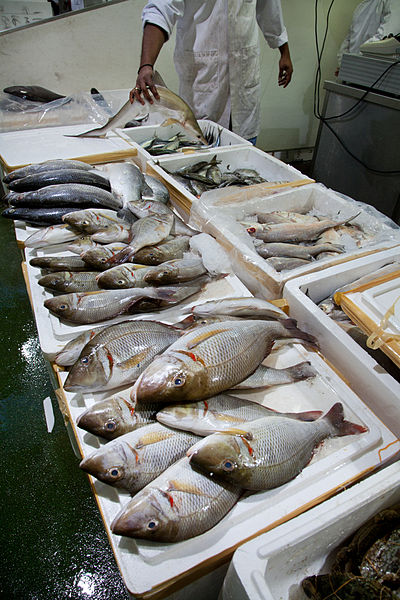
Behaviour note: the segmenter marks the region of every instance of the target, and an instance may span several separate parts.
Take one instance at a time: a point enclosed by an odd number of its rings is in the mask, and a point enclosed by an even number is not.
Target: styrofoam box
[[[341,269],[346,262],[366,253],[374,252],[379,249],[386,249],[400,244],[400,228],[367,205],[347,199],[320,184],[309,184],[290,191],[281,192],[263,199],[253,199],[227,206],[226,202],[219,211],[213,207],[212,212],[200,203],[192,207],[190,224],[215,237],[228,253],[235,272],[253,294],[270,299],[281,297],[284,285],[287,281],[305,274],[324,269],[334,264],[343,263]],[[353,243],[349,245],[346,252],[318,260],[313,260],[309,264],[292,269],[278,272],[255,251],[252,240],[238,220],[242,220],[245,216],[261,210],[265,212],[280,210],[306,212],[314,210],[338,222],[357,215],[352,224],[359,226],[371,236],[369,241],[363,242],[360,248]]]
[[[113,133],[104,138],[94,138],[70,137],[93,128],[93,124],[42,128],[0,133],[0,158],[7,172],[22,166],[54,159],[77,159],[92,163],[104,162],[114,160],[120,160],[136,155],[136,149],[124,139]]]
[[[383,251],[314,273],[291,280],[285,285],[283,294],[290,307],[290,316],[296,319],[300,327],[304,327],[318,339],[322,352],[326,357],[342,374],[353,388],[374,412],[396,435],[400,437],[400,384],[392,377],[333,320],[318,307],[317,303],[331,295],[336,289],[372,272],[381,267],[395,261],[399,269],[400,255],[400,247]]]
[[[111,533],[110,523],[129,499],[129,495],[91,478],[92,485],[110,542],[123,578],[130,593],[141,598],[150,598],[162,590],[166,596],[173,586],[183,586],[227,561],[238,546],[253,537],[299,514],[325,499],[393,456],[399,449],[398,440],[374,415],[318,353],[308,351],[299,344],[283,345],[268,357],[266,364],[281,368],[309,359],[319,374],[315,378],[256,392],[235,393],[278,410],[297,411],[319,409],[325,412],[337,401],[343,402],[346,419],[364,424],[369,432],[358,435],[327,439],[315,453],[312,460],[295,479],[273,490],[244,495],[227,515],[212,529],[194,538],[177,543],[158,543],[121,537]],[[82,456],[87,456],[102,444],[98,438],[75,427],[79,415],[96,401],[113,394],[109,392],[100,394],[75,394],[64,392],[66,409]],[[61,388],[67,374],[63,372],[58,374]]]
[[[223,171],[233,171],[239,168],[246,168],[255,169],[259,175],[268,181],[275,182],[305,180],[309,178],[304,174],[269,154],[251,145],[244,147],[220,148],[178,156],[163,158],[159,160],[154,157],[147,164],[147,170],[150,175],[156,174],[162,179],[169,189],[172,202],[181,203],[182,196],[190,205],[198,199],[192,194],[171,175],[170,175],[161,167],[164,166],[170,171],[193,164],[201,160],[210,160],[215,154],[220,162],[218,166]]]
[[[329,568],[335,549],[375,514],[400,502],[400,463],[396,462],[374,474],[309,511],[244,545],[236,551],[229,567],[220,596],[220,600],[303,600],[307,598],[300,585],[305,577],[329,572]]]
[[[208,283],[202,291],[197,293],[175,306],[161,311],[149,313],[140,313],[134,316],[125,314],[110,320],[91,324],[76,324],[63,321],[49,311],[43,304],[46,299],[55,296],[51,292],[39,285],[38,281],[42,275],[42,270],[29,264],[30,259],[40,256],[59,256],[74,255],[69,251],[65,249],[67,245],[59,245],[55,251],[55,246],[45,249],[36,249],[26,248],[25,252],[28,278],[40,346],[47,360],[53,360],[55,354],[61,350],[67,342],[88,329],[106,326],[133,318],[150,320],[155,319],[168,323],[174,323],[189,315],[191,306],[202,301],[233,296],[247,296],[251,295],[237,277],[233,275]]]
[[[160,155],[155,157],[141,146],[143,142],[149,140],[156,135],[161,139],[168,139],[179,132],[184,132],[183,127],[178,124],[172,124],[167,126],[153,125],[122,129],[116,129],[115,132],[133,145],[137,150],[137,155],[136,160],[143,171],[145,171],[148,160],[157,160],[163,158],[170,158],[171,154]],[[215,138],[218,134],[221,129],[220,143],[219,147],[234,146],[250,146],[251,142],[207,119],[197,121],[203,133],[212,132]],[[209,149],[205,150],[197,149],[201,152],[209,151]],[[190,149],[190,153],[194,152]]]

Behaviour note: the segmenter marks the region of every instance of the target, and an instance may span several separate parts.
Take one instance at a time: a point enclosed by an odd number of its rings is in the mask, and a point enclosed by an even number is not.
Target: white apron
[[[180,83],[179,95],[192,107],[197,118],[209,118],[225,127],[229,126],[230,116],[232,121],[232,130],[247,139],[257,136],[260,128],[260,66],[257,22],[271,48],[276,48],[287,42],[287,34],[283,23],[280,0],[160,0],[146,3],[142,16],[143,24],[148,22],[161,26],[170,36],[176,22],[177,27],[174,60]]]

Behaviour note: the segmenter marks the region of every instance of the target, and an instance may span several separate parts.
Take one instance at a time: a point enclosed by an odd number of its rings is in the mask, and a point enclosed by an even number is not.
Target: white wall
[[[128,0],[123,2],[58,18],[52,21],[16,31],[11,31],[0,35],[1,88],[17,84],[40,85],[62,94],[69,94],[94,87],[100,90],[130,88],[134,86],[139,59],[141,42],[141,25],[140,14],[145,2],[141,0]],[[313,116],[313,85],[316,66],[316,57],[314,33],[314,10],[315,0],[281,0],[294,66],[294,77],[288,88],[282,90],[277,84],[279,51],[270,49],[261,39],[262,67],[262,128],[257,145],[264,150],[275,150],[313,146],[319,122]],[[323,60],[322,80],[334,78],[337,50],[347,32],[353,11],[359,0],[335,0],[331,14],[330,27]],[[172,39],[163,49],[156,65],[170,89],[177,91],[178,83],[172,60],[174,43]],[[320,35],[321,39],[330,0],[318,0],[320,16]]]

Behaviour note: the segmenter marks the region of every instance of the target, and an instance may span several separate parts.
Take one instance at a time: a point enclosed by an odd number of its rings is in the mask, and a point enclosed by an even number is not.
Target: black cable
[[[347,146],[327,121],[334,119],[339,119],[348,114],[364,101],[365,97],[372,91],[374,87],[389,70],[400,63],[400,59],[390,64],[377,79],[365,92],[354,105],[341,114],[329,117],[322,117],[320,110],[320,96],[321,74],[321,61],[329,27],[329,19],[331,10],[333,6],[334,0],[332,0],[327,12],[325,32],[321,51],[319,51],[318,32],[318,0],[315,0],[314,15],[314,28],[317,57],[317,68],[314,85],[314,116],[320,120],[332,133],[346,152],[367,170],[379,174],[399,174],[400,170],[382,170],[373,168],[369,166],[356,156]]]

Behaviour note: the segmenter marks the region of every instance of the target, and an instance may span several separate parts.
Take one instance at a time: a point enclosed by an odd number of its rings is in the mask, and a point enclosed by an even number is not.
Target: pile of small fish
[[[338,600],[353,600],[357,598],[368,600],[399,600],[400,593],[400,505],[398,504],[377,513],[360,528],[336,551],[334,561],[329,573],[307,577],[300,583],[308,598],[315,600],[323,600],[327,598],[334,598]]]
[[[343,242],[346,236],[351,236],[353,244],[361,245],[367,236],[358,226],[348,225],[358,214],[342,221],[297,212],[279,211],[271,211],[249,216],[240,222],[252,238],[255,250],[270,265],[278,272],[304,266],[315,260],[319,260],[342,253],[346,251]]]
[[[222,188],[233,185],[242,186],[251,185],[265,182],[266,180],[260,176],[256,170],[244,168],[240,169],[222,171],[218,166],[221,162],[215,154],[210,160],[202,160],[191,165],[180,168],[174,171],[169,171],[166,167],[161,165],[164,170],[171,175],[194,195],[199,198],[202,193],[209,190]]]
[[[317,446],[327,437],[362,433],[366,428],[344,420],[342,405],[336,403],[324,417],[319,410],[297,413],[280,413],[250,401],[231,396],[228,391],[238,389],[264,389],[272,386],[289,384],[315,377],[317,373],[308,361],[282,369],[267,368],[262,363],[278,342],[299,342],[316,349],[316,340],[298,327],[283,311],[267,301],[251,298],[227,298],[192,306],[191,317],[174,325],[136,320],[87,331],[68,343],[55,359],[59,365],[71,367],[63,388],[71,392],[114,392],[81,413],[76,423],[80,428],[111,441],[82,460],[80,467],[103,482],[128,491],[133,497],[115,518],[111,526],[114,534],[165,542],[173,542],[187,539],[207,531],[223,518],[244,492],[270,489],[293,479],[309,462]]]
[[[206,146],[202,141],[186,136],[183,132],[179,132],[166,139],[162,139],[155,134],[151,138],[140,143],[143,149],[153,156],[158,156],[166,154],[173,154],[186,148],[198,150],[221,146],[220,143],[222,129],[218,127],[218,131],[216,135],[210,130],[204,132],[204,136],[208,143]]]

